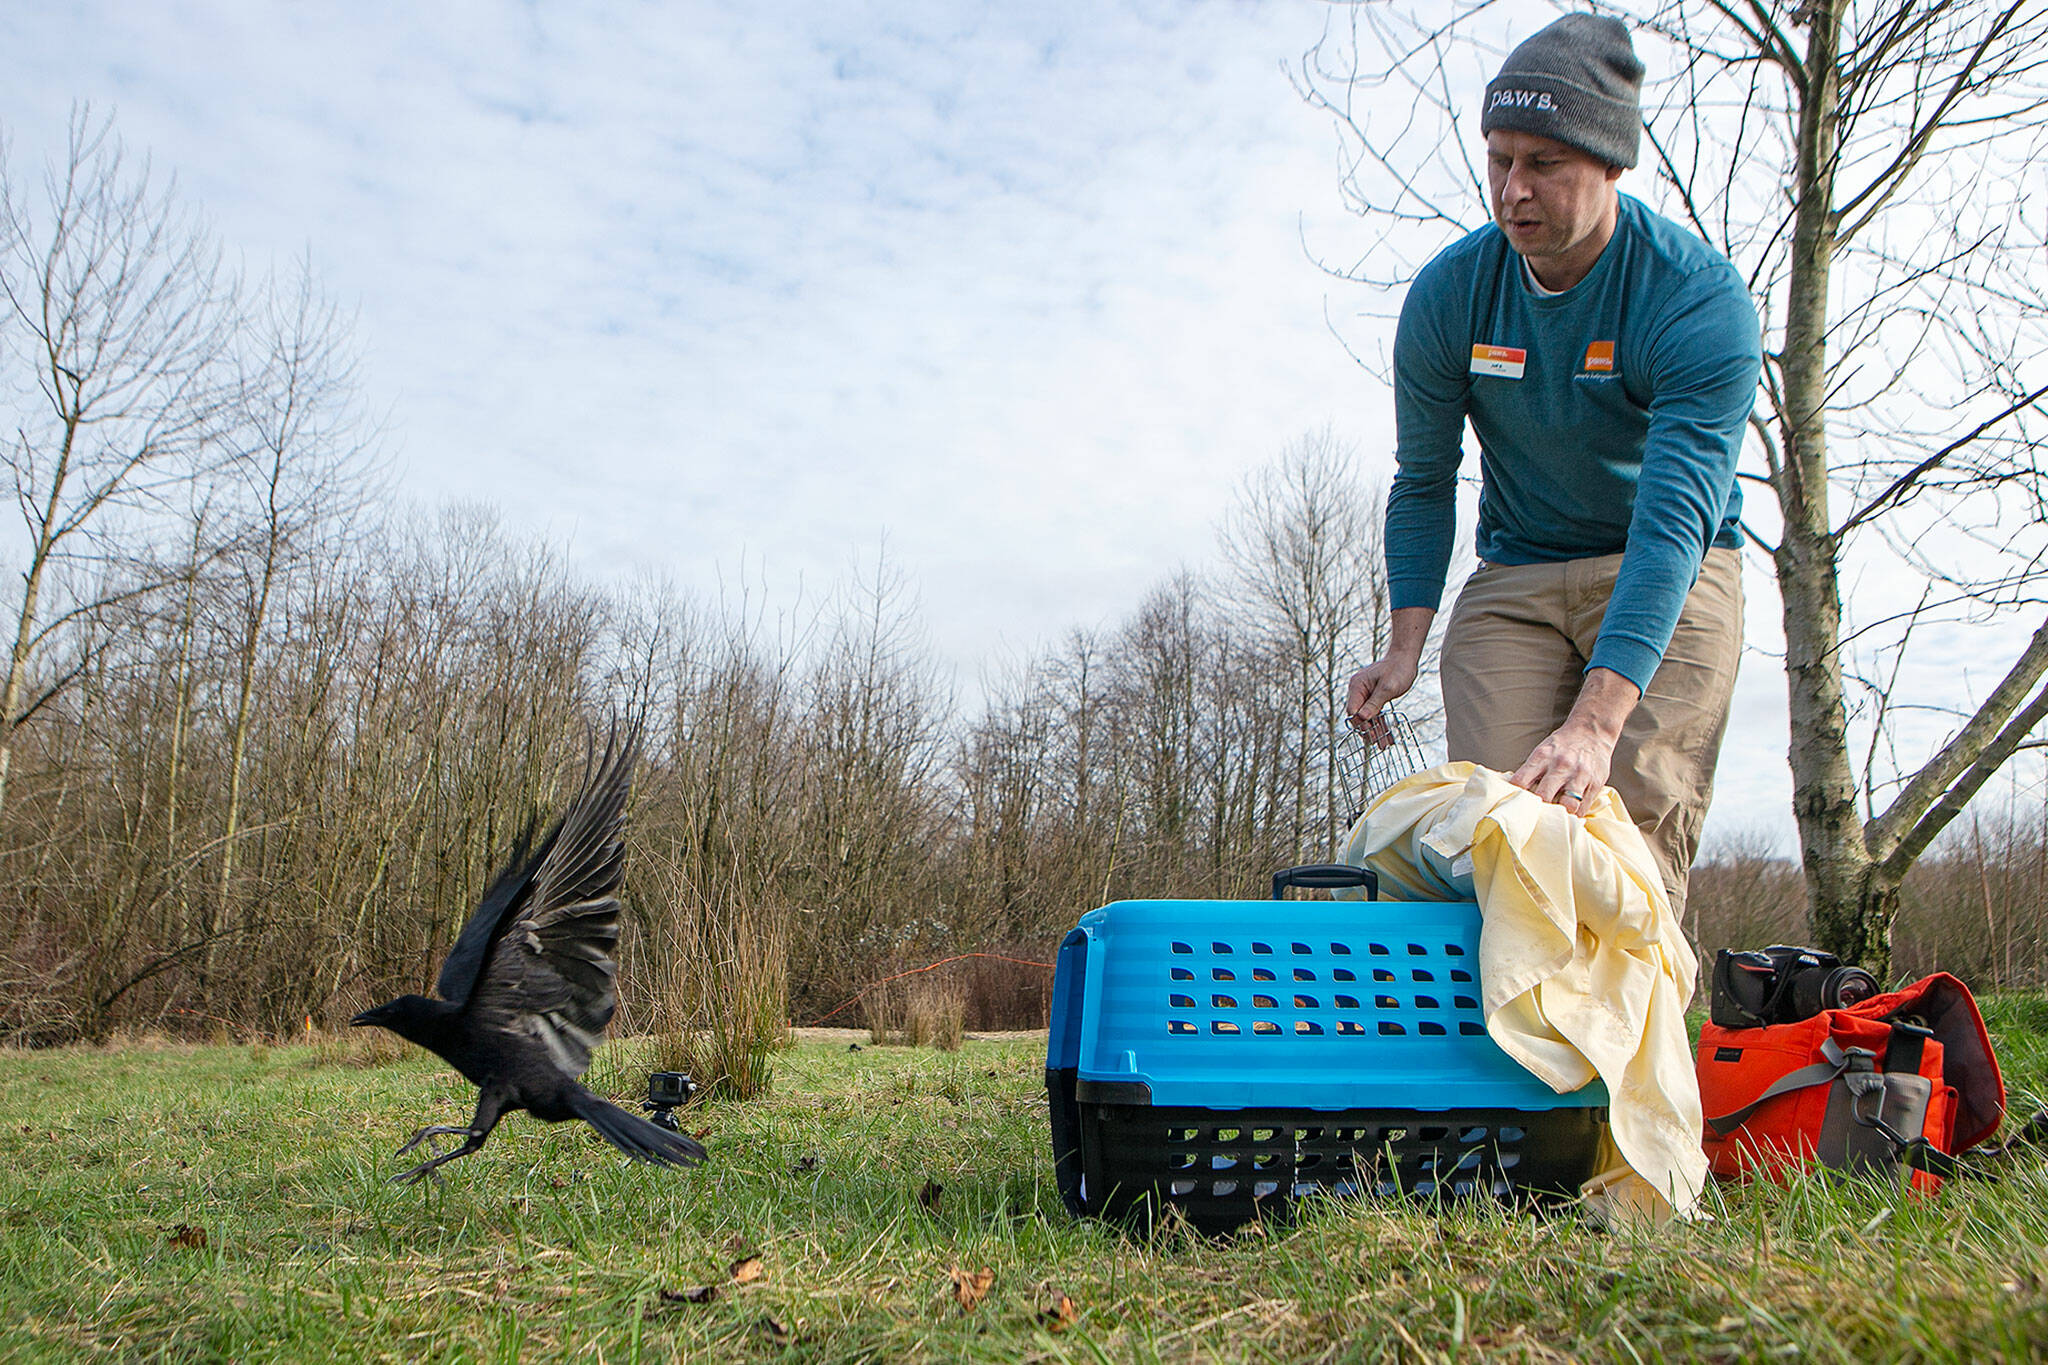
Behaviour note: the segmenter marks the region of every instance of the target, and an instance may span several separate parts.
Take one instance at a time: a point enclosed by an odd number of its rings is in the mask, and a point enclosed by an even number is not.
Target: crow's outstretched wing
[[[464,998],[469,1012],[509,1031],[530,1033],[541,1041],[567,1076],[581,1077],[616,1005],[613,950],[619,935],[617,889],[624,859],[623,812],[639,744],[637,728],[611,738],[594,772],[530,861],[502,873],[462,937],[486,916],[494,898],[502,899],[493,931],[479,937],[481,963]],[[447,999],[450,968],[457,964],[453,950],[441,978]]]
[[[494,877],[476,909],[469,918],[446,956],[435,987],[442,999],[459,1005],[467,1002],[485,962],[488,950],[508,910],[527,891],[560,831],[560,824],[550,830],[537,853],[531,849],[537,820],[531,820],[517,837],[507,862]]]

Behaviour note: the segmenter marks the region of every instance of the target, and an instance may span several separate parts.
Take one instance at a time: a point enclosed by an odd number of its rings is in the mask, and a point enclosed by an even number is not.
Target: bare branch
[[[1935,136],[1949,126],[1949,116],[1959,101],[1977,85],[1986,55],[2025,10],[2037,0],[2015,0],[1997,14],[1948,84],[1948,89],[1932,110],[1926,111],[1892,160],[1867,181],[1863,189],[1840,201],[1833,212],[1843,225],[1838,230],[1838,240],[1846,241],[1856,236],[1897,192],[1921,160]]]
[[[1985,434],[2021,412],[2037,407],[2048,394],[2047,383],[2018,399],[1930,455],[1894,480],[1882,491],[1849,516],[1835,531],[1837,539],[1845,537],[1859,526],[1874,519],[1905,499],[1920,480],[1943,466],[1950,457],[1980,440]]]
[[[1919,769],[1883,814],[1866,827],[1865,843],[1873,860],[1902,872],[2048,715],[2048,688],[2021,707],[2022,701],[2048,671],[2048,622],[2043,623],[2019,658],[1955,737]]]

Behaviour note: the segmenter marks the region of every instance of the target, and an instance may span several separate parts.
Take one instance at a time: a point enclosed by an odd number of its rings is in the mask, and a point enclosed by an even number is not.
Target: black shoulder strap
[[[1926,1042],[1932,1037],[1931,1029],[1897,1020],[1888,1020],[1891,1031],[1882,1069],[1888,1072],[1918,1074],[1920,1070]]]

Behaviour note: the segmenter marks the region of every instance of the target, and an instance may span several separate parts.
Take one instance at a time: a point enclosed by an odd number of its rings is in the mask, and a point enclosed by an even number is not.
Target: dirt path
[[[862,1028],[799,1027],[790,1031],[799,1042],[867,1043],[869,1039],[869,1031]],[[1046,1038],[1047,1030],[1036,1030],[1003,1032],[993,1031],[968,1032],[965,1036],[966,1042],[985,1041],[996,1042]]]

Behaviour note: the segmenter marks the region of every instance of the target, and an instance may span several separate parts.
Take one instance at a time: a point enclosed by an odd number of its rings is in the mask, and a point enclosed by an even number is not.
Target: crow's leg
[[[440,1136],[457,1135],[467,1137],[471,1131],[470,1127],[460,1126],[433,1125],[421,1128],[404,1144],[393,1155],[402,1155],[418,1147],[421,1143]]]
[[[469,1128],[430,1127],[421,1131],[406,1147],[434,1135],[461,1133],[465,1140],[447,1153],[438,1155],[393,1178],[391,1183],[412,1183],[431,1175],[438,1183],[437,1167],[481,1148],[507,1108],[507,1097],[494,1089],[486,1089],[480,1092],[476,1110]]]

